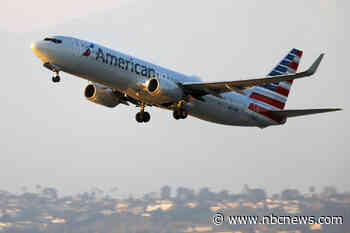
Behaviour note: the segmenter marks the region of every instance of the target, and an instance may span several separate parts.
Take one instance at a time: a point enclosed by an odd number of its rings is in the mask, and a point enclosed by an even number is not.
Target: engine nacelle
[[[147,91],[151,96],[155,97],[153,101],[158,103],[158,104],[175,102],[180,100],[183,98],[184,94],[182,88],[172,81],[166,79],[162,79],[152,78],[151,79],[147,81],[146,86]]]
[[[117,95],[113,93],[112,89],[108,88],[103,88],[99,86],[93,84],[89,84],[85,87],[84,91],[84,95],[89,101],[108,107],[112,108],[118,106],[116,105],[120,104],[120,99]]]

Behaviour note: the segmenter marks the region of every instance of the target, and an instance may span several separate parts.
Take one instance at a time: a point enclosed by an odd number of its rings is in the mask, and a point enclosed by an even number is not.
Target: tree
[[[48,188],[44,188],[42,191],[42,194],[47,197],[51,199],[57,199],[58,197],[58,191],[54,188],[46,187]]]
[[[187,200],[185,201],[194,200],[195,198],[195,194],[194,190],[188,188],[182,187],[178,187],[176,191],[176,199],[179,201],[183,201]]]
[[[337,190],[336,187],[332,186],[325,186],[323,189],[322,195],[328,197],[329,197],[333,196],[337,194]]]
[[[228,200],[230,199],[230,195],[228,190],[224,190],[220,191],[217,195],[216,193],[216,199],[221,201],[224,200]]]
[[[119,188],[115,186],[114,188],[113,186],[110,190],[111,193],[117,192],[119,189]]]
[[[102,198],[104,193],[105,192],[101,189],[97,187],[93,187],[91,190],[91,193],[94,193],[96,197],[97,196],[98,198]]]
[[[205,188],[200,189],[198,196],[201,201],[203,201],[214,200],[215,198],[215,193],[211,192],[209,188],[207,187],[203,187]]]
[[[250,191],[251,190],[248,185],[249,184],[244,184],[242,191],[242,194],[247,195]]]
[[[315,193],[316,190],[315,186],[311,186],[309,187],[309,191],[311,194]]]
[[[143,200],[149,202],[151,202],[157,199],[157,195],[158,196],[156,192],[149,192],[151,193],[147,193],[143,195]]]
[[[172,199],[171,198],[171,187],[167,185],[166,185],[162,187],[161,190],[161,199],[166,200]]]
[[[266,192],[262,189],[250,189],[247,196],[250,201],[258,202],[262,201],[266,199]]]
[[[4,198],[12,195],[11,194],[11,193],[5,190],[0,190],[0,198]]]
[[[96,196],[94,192],[85,192],[83,193],[78,195],[81,199],[83,201],[94,201],[96,198]]]
[[[280,198],[280,194],[278,193],[276,193],[272,195],[272,199],[275,200],[279,200]]]
[[[35,188],[39,194],[42,190],[42,186],[40,184],[36,184],[38,185],[35,185]]]
[[[297,189],[287,189],[283,191],[282,191],[281,195],[281,199],[284,200],[296,200],[300,199],[301,194],[300,193]]]

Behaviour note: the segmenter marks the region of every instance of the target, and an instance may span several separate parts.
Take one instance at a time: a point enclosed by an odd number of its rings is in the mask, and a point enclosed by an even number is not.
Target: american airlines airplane
[[[55,36],[46,38],[31,45],[32,50],[43,63],[44,67],[50,70],[55,74],[52,79],[53,82],[60,82],[59,72],[65,72],[90,81],[84,90],[85,97],[90,101],[111,108],[115,107],[119,104],[129,105],[130,103],[140,107],[140,111],[136,114],[136,121],[140,123],[150,121],[150,114],[144,110],[146,106],[154,106],[173,111],[173,116],[176,120],[184,119],[189,115],[204,120],[225,125],[265,127],[273,125],[280,125],[286,122],[287,118],[326,112],[341,110],[336,108],[326,109],[284,110],[285,105],[293,82],[296,79],[307,77],[315,73],[324,55],[323,53],[318,57],[308,70],[296,73],[303,52],[297,49],[292,49],[270,73],[265,77],[244,80],[215,82],[203,82],[199,77],[187,75],[164,68],[137,58],[105,47],[94,43],[66,36]]]

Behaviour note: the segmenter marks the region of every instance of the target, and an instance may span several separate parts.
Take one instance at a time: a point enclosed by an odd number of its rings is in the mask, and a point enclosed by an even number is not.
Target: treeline
[[[331,198],[335,198],[341,200],[350,199],[350,192],[338,192],[337,188],[333,186],[326,186],[317,193],[315,186],[310,186],[307,192],[303,193],[297,189],[287,189],[283,190],[279,193],[275,193],[270,195],[263,189],[259,188],[251,188],[247,185],[245,185],[240,193],[233,193],[228,190],[222,190],[217,192],[213,191],[208,187],[204,187],[198,190],[181,186],[173,189],[170,185],[166,185],[161,188],[159,192],[154,192],[144,193],[140,198],[136,198],[131,194],[124,200],[133,201],[141,201],[170,200],[179,202],[190,201],[220,201],[229,200],[233,201],[240,200],[255,202],[263,201],[267,199],[280,200],[303,200],[306,198],[322,199]],[[28,199],[40,197],[50,199],[60,199],[59,190],[55,188],[36,185],[35,191],[31,191],[26,187],[22,187],[20,193],[14,193],[4,190],[0,190],[0,198],[5,196],[7,197],[22,196]],[[118,193],[119,189],[115,187],[107,191],[95,187],[86,192],[80,193],[74,196],[86,201],[98,199],[118,199]],[[70,196],[64,196],[63,199],[70,199]]]

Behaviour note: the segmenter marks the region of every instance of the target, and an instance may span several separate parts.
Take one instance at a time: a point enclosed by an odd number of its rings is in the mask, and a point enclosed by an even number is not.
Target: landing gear
[[[43,66],[48,69],[52,71],[52,73],[53,71],[55,75],[52,77],[52,81],[55,83],[60,82],[60,77],[59,75],[60,69],[57,65],[47,62],[48,63],[44,63]]]
[[[150,114],[148,112],[144,112],[143,114],[143,118],[144,122],[145,123],[149,122],[151,118]]]
[[[178,120],[181,119],[186,119],[188,115],[188,112],[184,109],[176,109],[175,111],[174,109],[173,115],[174,119]]]
[[[173,111],[173,115],[174,119],[179,120],[181,118],[178,110],[174,110],[176,111]]]
[[[144,111],[145,106],[144,103],[141,103],[141,111],[136,114],[136,118],[135,116],[137,122],[140,123],[144,123],[142,122],[146,123],[150,121],[151,117],[149,113]]]
[[[139,112],[135,115],[137,116],[135,117],[137,122],[140,123],[144,123],[142,122],[146,123],[150,121],[150,117],[151,118],[149,113],[147,112]]]
[[[186,110],[182,109],[180,112],[180,115],[181,119],[186,119],[188,115],[188,112]]]
[[[187,110],[183,108],[183,104],[186,102],[180,101],[177,105],[173,112],[173,115],[174,119],[178,120],[181,119],[186,119],[188,115],[188,111]]]
[[[55,83],[60,82],[60,77],[57,73],[57,75],[52,77],[52,81]]]

